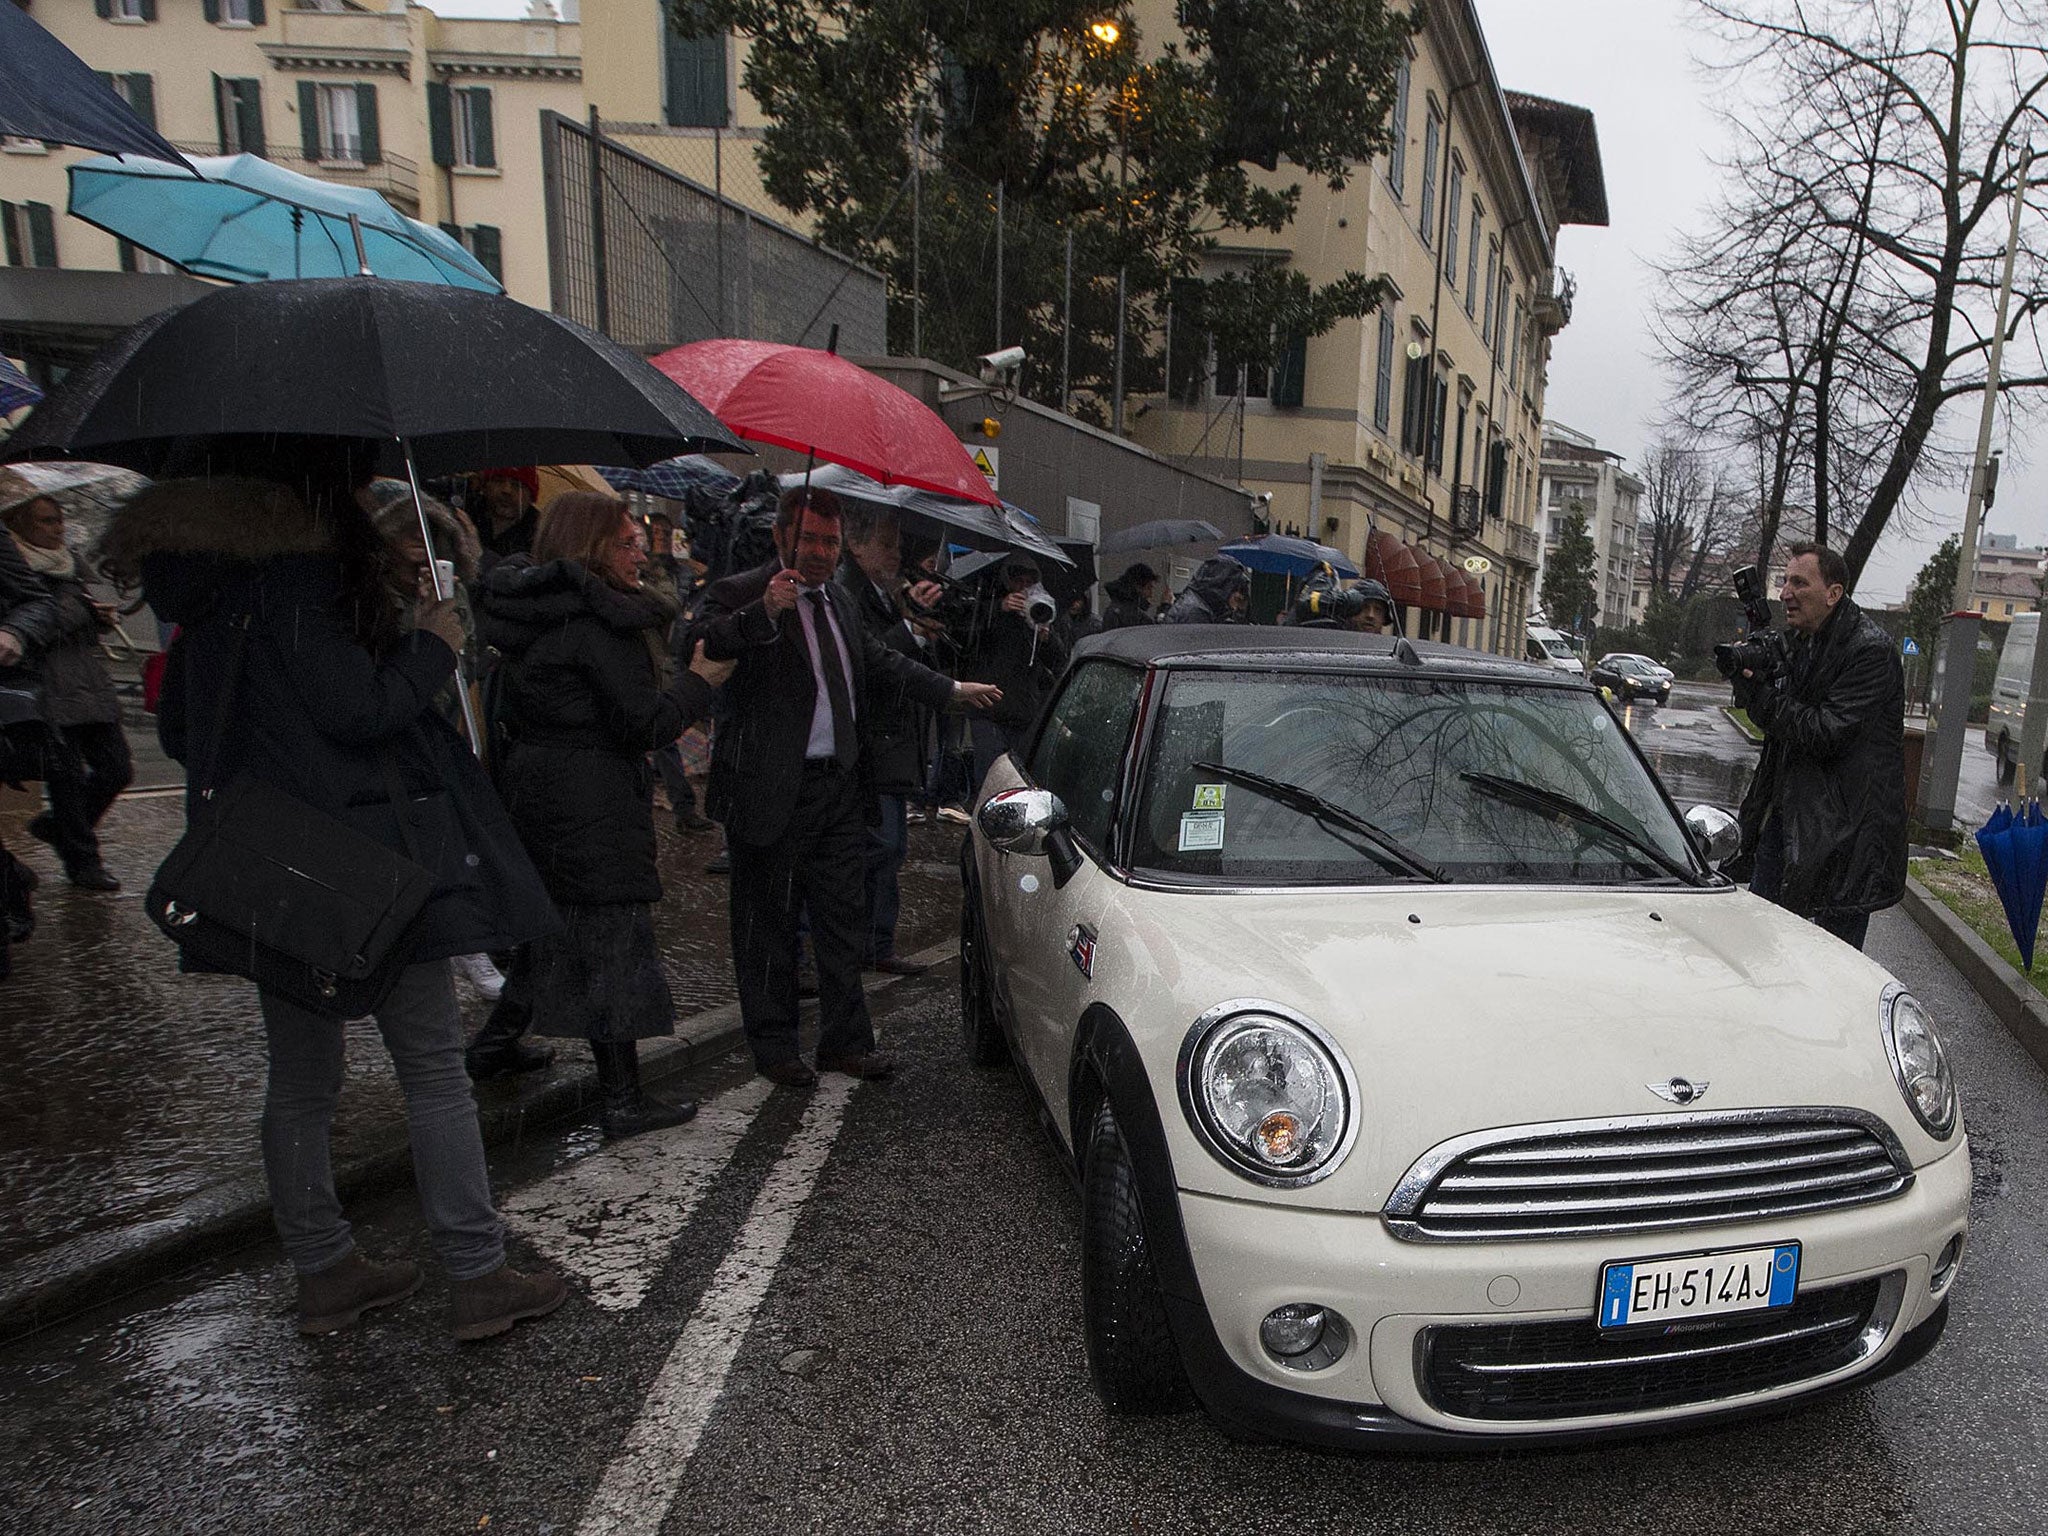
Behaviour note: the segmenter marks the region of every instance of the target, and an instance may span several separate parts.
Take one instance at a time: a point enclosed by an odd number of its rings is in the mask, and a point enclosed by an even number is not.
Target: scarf
[[[69,579],[77,577],[77,565],[75,553],[67,546],[52,550],[25,543],[17,536],[13,536],[15,544],[32,570],[42,576]]]

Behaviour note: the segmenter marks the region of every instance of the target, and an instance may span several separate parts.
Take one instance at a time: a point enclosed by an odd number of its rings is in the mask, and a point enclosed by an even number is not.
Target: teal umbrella
[[[159,160],[105,155],[71,167],[69,213],[199,276],[233,283],[365,274],[502,293],[502,285],[459,243],[438,229],[402,215],[375,191],[330,183],[285,169],[252,154],[191,159],[192,172]]]

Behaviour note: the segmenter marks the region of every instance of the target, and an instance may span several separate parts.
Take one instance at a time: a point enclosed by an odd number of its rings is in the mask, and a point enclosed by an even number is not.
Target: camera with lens
[[[1746,566],[1733,573],[1733,585],[1751,633],[1738,641],[1716,644],[1712,656],[1721,675],[1731,679],[1746,671],[1762,682],[1774,682],[1785,674],[1789,665],[1784,635],[1772,627],[1773,619],[1762,575],[1756,566]]]
[[[1050,593],[1041,583],[1026,589],[1024,596],[1026,601],[1024,617],[1034,626],[1052,624],[1057,617],[1058,607],[1056,601]]]

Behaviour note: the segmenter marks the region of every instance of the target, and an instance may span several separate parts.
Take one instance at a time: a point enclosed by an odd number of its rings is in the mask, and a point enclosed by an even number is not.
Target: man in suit
[[[822,1013],[817,1068],[869,1079],[888,1077],[894,1062],[877,1048],[859,976],[868,923],[864,878],[870,814],[875,804],[868,736],[881,690],[892,685],[924,708],[992,708],[1002,695],[995,686],[955,682],[880,644],[864,627],[852,595],[833,579],[843,549],[841,503],[826,489],[799,488],[783,494],[773,530],[778,558],[710,586],[693,631],[711,659],[739,662],[724,691],[724,711],[715,740],[706,809],[725,824],[731,855],[730,904],[733,950],[744,1027],[760,1071],[779,1085],[808,1088],[818,1076],[799,1056],[796,918],[807,910]]]

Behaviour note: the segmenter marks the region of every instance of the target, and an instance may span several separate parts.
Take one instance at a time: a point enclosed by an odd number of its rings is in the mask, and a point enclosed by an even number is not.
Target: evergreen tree
[[[1916,576],[1909,595],[1907,617],[1907,633],[1915,640],[1923,654],[1931,657],[1935,653],[1936,643],[1943,618],[1950,612],[1959,563],[1960,535],[1951,535],[1942,543]]]
[[[1597,556],[1586,518],[1576,503],[1559,525],[1559,539],[1546,558],[1540,598],[1546,612],[1556,627],[1590,636],[1597,611]]]

